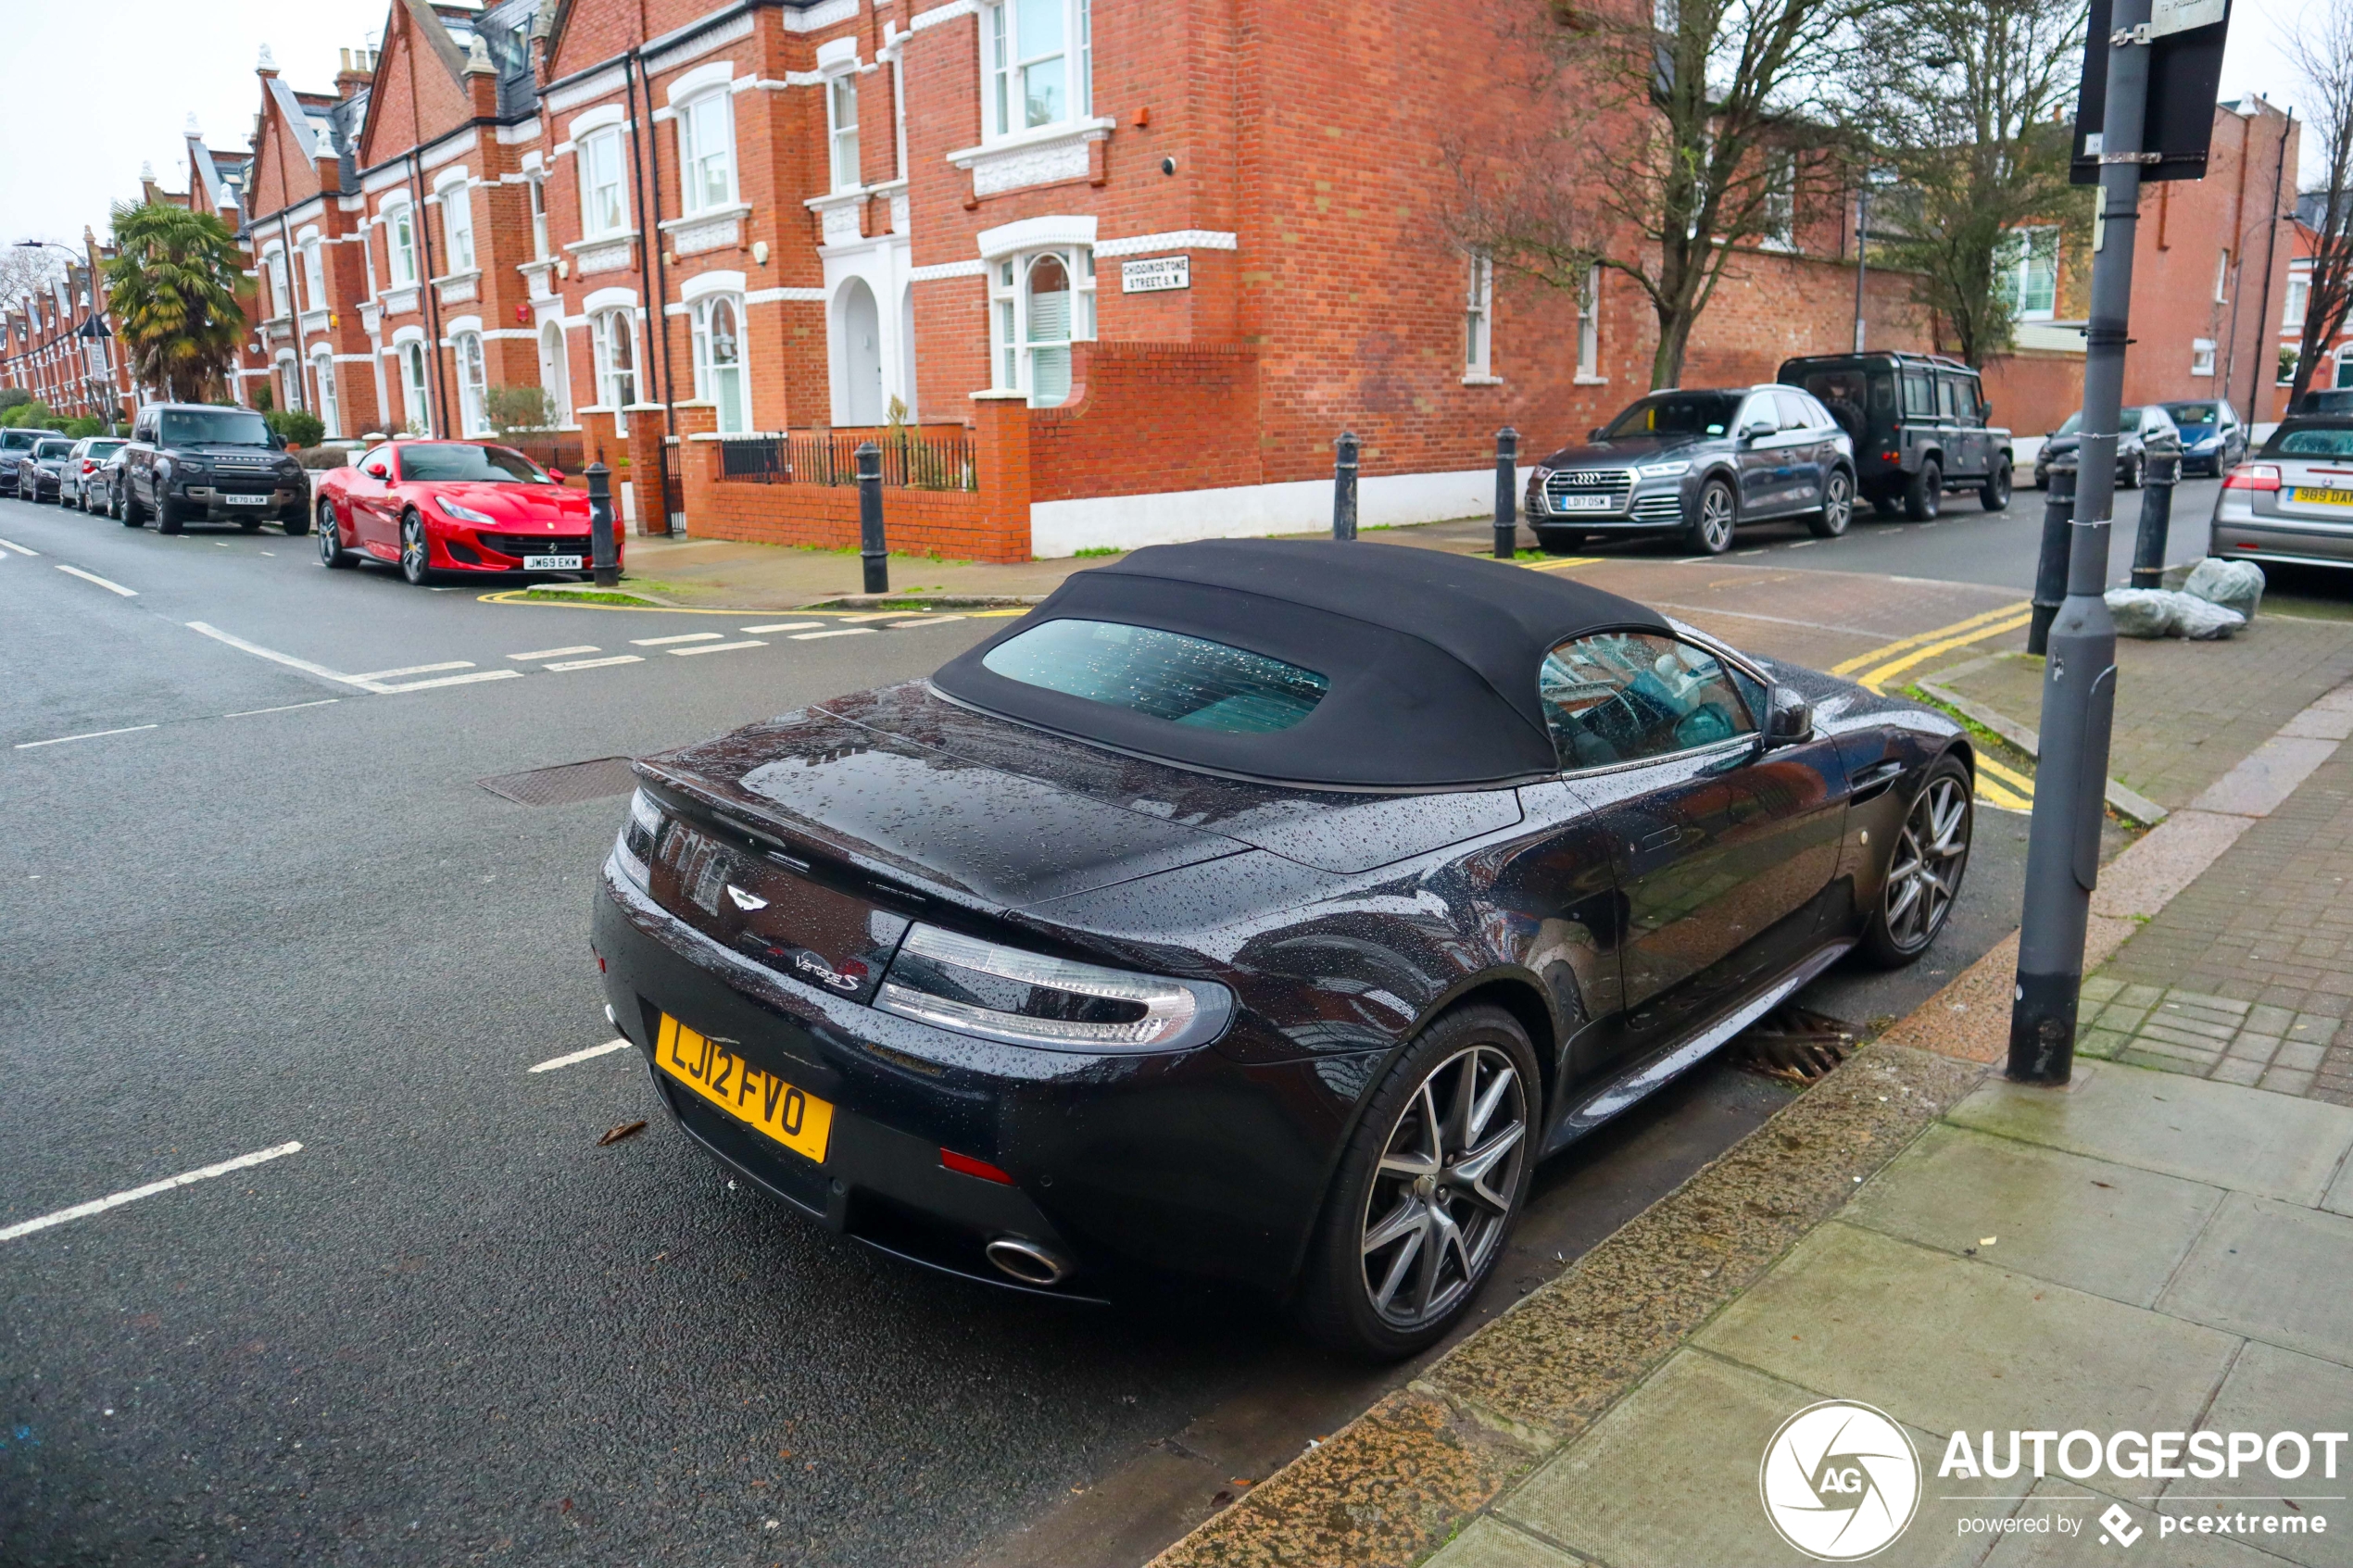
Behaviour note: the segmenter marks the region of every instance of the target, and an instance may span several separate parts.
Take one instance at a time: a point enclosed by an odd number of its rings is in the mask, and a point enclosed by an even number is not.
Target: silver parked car
[[[59,505],[77,507],[85,513],[93,511],[93,493],[98,491],[107,459],[126,444],[126,437],[92,436],[76,442],[60,471]],[[103,503],[95,509],[104,510]]]
[[[2211,553],[2225,558],[2353,568],[2353,415],[2296,416],[2283,422],[2265,444],[2223,479],[2211,525]]]

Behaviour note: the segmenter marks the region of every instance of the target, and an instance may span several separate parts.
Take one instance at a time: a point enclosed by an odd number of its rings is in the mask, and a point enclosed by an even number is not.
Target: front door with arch
[[[884,373],[879,309],[875,295],[863,278],[852,277],[842,286],[835,352],[842,388],[838,421],[850,426],[880,425],[885,420]]]

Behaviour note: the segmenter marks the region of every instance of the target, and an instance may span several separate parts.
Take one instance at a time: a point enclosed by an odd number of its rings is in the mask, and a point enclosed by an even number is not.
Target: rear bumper
[[[2258,514],[2246,491],[2222,491],[2210,528],[2209,554],[2224,558],[2353,568],[2353,519],[2343,524]]]
[[[1353,1101],[1334,1093],[1335,1062],[1245,1066],[1207,1047],[1152,1056],[1093,1056],[1000,1045],[937,1029],[816,991],[744,960],[670,915],[608,868],[595,900],[593,930],[607,999],[624,1034],[647,1059],[661,1098],[676,1124],[720,1160],[832,1229],[935,1268],[1001,1286],[1011,1281],[985,1259],[986,1244],[1000,1236],[1039,1243],[1071,1261],[1076,1273],[1049,1294],[1085,1297],[1123,1274],[1169,1271],[1226,1278],[1281,1295],[1295,1275]],[[651,1061],[665,1012],[836,1109],[823,1164],[803,1158],[666,1077]],[[1013,1176],[1012,1186],[945,1168],[943,1148],[988,1162]]]

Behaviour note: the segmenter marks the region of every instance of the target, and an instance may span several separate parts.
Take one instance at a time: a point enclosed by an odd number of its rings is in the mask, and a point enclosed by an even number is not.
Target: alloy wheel
[[[401,533],[401,566],[404,576],[410,583],[420,585],[426,583],[430,576],[429,549],[422,519],[413,511],[403,519]]]
[[[1702,492],[1698,528],[1701,545],[1709,553],[1720,553],[1730,546],[1734,528],[1734,502],[1730,489],[1720,484],[1711,484]]]
[[[333,514],[331,502],[323,501],[320,505],[317,524],[318,546],[321,563],[331,568],[336,565],[341,553],[338,538],[338,530]]]
[[[1971,804],[1966,780],[1956,775],[1934,776],[1915,802],[1899,834],[1891,861],[1884,897],[1884,924],[1894,945],[1907,953],[1925,947],[1942,927],[1957,893],[1969,848]]]
[[[1475,1045],[1437,1064],[1407,1100],[1386,1143],[1367,1198],[1360,1232],[1363,1285],[1374,1311],[1391,1327],[1408,1331],[1445,1317],[1479,1281],[1505,1233],[1519,1189],[1521,1167],[1528,1156],[1528,1097],[1518,1070],[1503,1049]]]
[[[1826,536],[1836,537],[1844,534],[1852,520],[1854,502],[1852,483],[1843,471],[1833,471],[1825,486],[1824,504],[1821,510],[1821,533]]]

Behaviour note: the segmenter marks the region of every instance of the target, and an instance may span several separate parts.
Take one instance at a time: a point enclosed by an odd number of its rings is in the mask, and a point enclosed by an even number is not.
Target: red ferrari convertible
[[[396,564],[410,584],[426,585],[444,572],[583,571],[592,568],[589,499],[510,448],[482,442],[398,440],[368,451],[353,465],[327,471],[317,485],[315,507],[321,560],[328,568],[348,568],[364,556]]]

